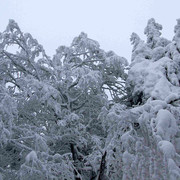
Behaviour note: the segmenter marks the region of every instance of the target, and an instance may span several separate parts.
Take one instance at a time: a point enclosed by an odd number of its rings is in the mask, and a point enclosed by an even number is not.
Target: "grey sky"
[[[180,13],[179,9],[180,5],[180,0],[105,0],[0,0],[0,31],[2,32],[5,28],[9,19],[14,19],[19,25],[23,31],[31,33],[45,48],[47,53],[52,56],[55,52],[56,48],[61,45],[69,45],[74,37],[78,35],[82,31],[86,32],[90,38],[98,41],[103,49],[108,50],[113,50],[119,55],[123,56],[130,60],[131,52],[131,47],[129,39],[132,32],[135,32],[144,38],[143,32],[149,18],[154,17],[158,23],[163,24],[163,36],[170,39],[172,38],[174,26],[177,18],[180,18]]]

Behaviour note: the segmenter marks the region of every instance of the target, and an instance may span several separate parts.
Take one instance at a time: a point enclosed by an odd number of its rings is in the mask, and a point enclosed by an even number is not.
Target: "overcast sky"
[[[74,37],[80,34],[82,31],[87,33],[90,38],[98,41],[104,50],[114,50],[118,55],[123,56],[130,60],[131,54],[131,45],[129,39],[132,32],[136,32],[138,34],[144,39],[143,32],[149,18],[154,17],[158,23],[163,24],[163,36],[169,39],[172,39],[174,27],[177,18],[180,18],[180,0],[0,0],[0,32],[4,31],[9,19],[14,19],[19,25],[22,31],[31,33],[44,47],[47,53],[51,56],[55,53],[55,49],[61,45],[69,45]]]

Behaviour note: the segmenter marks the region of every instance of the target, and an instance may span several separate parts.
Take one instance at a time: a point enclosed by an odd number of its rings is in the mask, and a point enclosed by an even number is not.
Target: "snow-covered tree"
[[[27,180],[32,179],[83,180],[96,179],[100,180],[109,179],[117,180],[122,179],[126,180],[153,179],[171,180],[180,179],[180,62],[180,19],[174,29],[175,34],[171,42],[161,36],[162,26],[152,18],[148,22],[144,32],[147,36],[147,41],[142,41],[137,34],[132,33],[131,40],[133,46],[131,64],[127,69],[127,59],[117,55],[112,51],[106,52],[100,48],[99,42],[90,39],[84,32],[74,39],[69,47],[60,45],[52,59],[46,54],[42,46],[29,33],[23,33],[15,21],[10,20],[6,30],[0,34],[0,138],[0,179],[17,179]],[[125,73],[129,69],[128,75]]]
[[[105,128],[108,132],[108,135],[106,139],[107,162],[107,174],[110,179],[164,179],[162,180],[170,179],[172,180],[180,178],[180,153],[179,149],[180,120],[180,97],[179,58],[180,56],[178,48],[179,36],[179,19],[177,24],[175,27],[175,35],[172,42],[160,37],[160,31],[163,27],[156,23],[154,19],[150,19],[146,28],[145,29],[145,33],[147,36],[147,43],[141,40],[137,34],[133,33],[131,39],[133,45],[132,60],[128,74],[126,85],[128,96],[127,108],[119,104],[113,105],[109,110],[107,109],[102,110],[101,118],[104,122]]]
[[[105,135],[102,127],[102,123],[98,118],[101,108],[108,103],[107,91],[110,91],[113,99],[120,100],[125,91],[125,80],[127,76],[124,71],[127,64],[126,59],[118,56],[113,51],[107,52],[102,50],[97,42],[88,38],[86,34],[82,33],[74,39],[70,47],[60,46],[52,60],[46,54],[42,46],[28,33],[23,33],[15,21],[10,20],[9,24],[4,32],[0,34],[0,58],[1,66],[0,70],[1,76],[0,82],[1,88],[1,114],[0,118],[1,124],[1,138],[0,157],[1,155],[0,172],[3,179],[88,179],[91,177],[103,177],[101,161],[104,157],[101,149]]]

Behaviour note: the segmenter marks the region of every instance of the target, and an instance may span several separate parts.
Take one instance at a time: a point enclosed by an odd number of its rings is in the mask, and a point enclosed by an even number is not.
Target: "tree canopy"
[[[89,38],[83,31],[79,36],[75,37],[69,47],[63,46],[58,47],[55,54],[52,58],[47,55],[42,45],[28,33],[23,33],[15,21],[10,20],[6,30],[0,34],[0,144],[0,179],[35,180],[39,179],[58,180],[97,180],[111,179],[116,180],[121,179],[125,180],[154,179],[172,180],[180,178],[180,57],[180,19],[174,29],[175,34],[172,41],[161,37],[162,26],[152,18],[148,22],[144,32],[147,37],[147,42],[143,41],[136,33],[132,33],[131,40],[133,47],[130,67],[124,57],[118,56],[115,52],[102,50],[98,42]]]

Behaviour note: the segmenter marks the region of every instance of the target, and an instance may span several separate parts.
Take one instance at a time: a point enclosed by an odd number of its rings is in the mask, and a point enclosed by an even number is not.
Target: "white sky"
[[[177,18],[180,18],[180,0],[0,0],[0,32],[4,31],[9,19],[14,19],[19,25],[23,32],[28,32],[32,34],[44,47],[48,55],[52,56],[59,45],[70,45],[72,39],[83,31],[91,38],[98,41],[104,50],[114,50],[118,55],[123,56],[130,60],[131,54],[131,47],[129,39],[132,32],[135,32],[140,35],[143,40],[144,38],[143,32],[149,18],[154,17],[158,23],[163,24],[163,36],[169,39],[172,39],[174,27]]]

